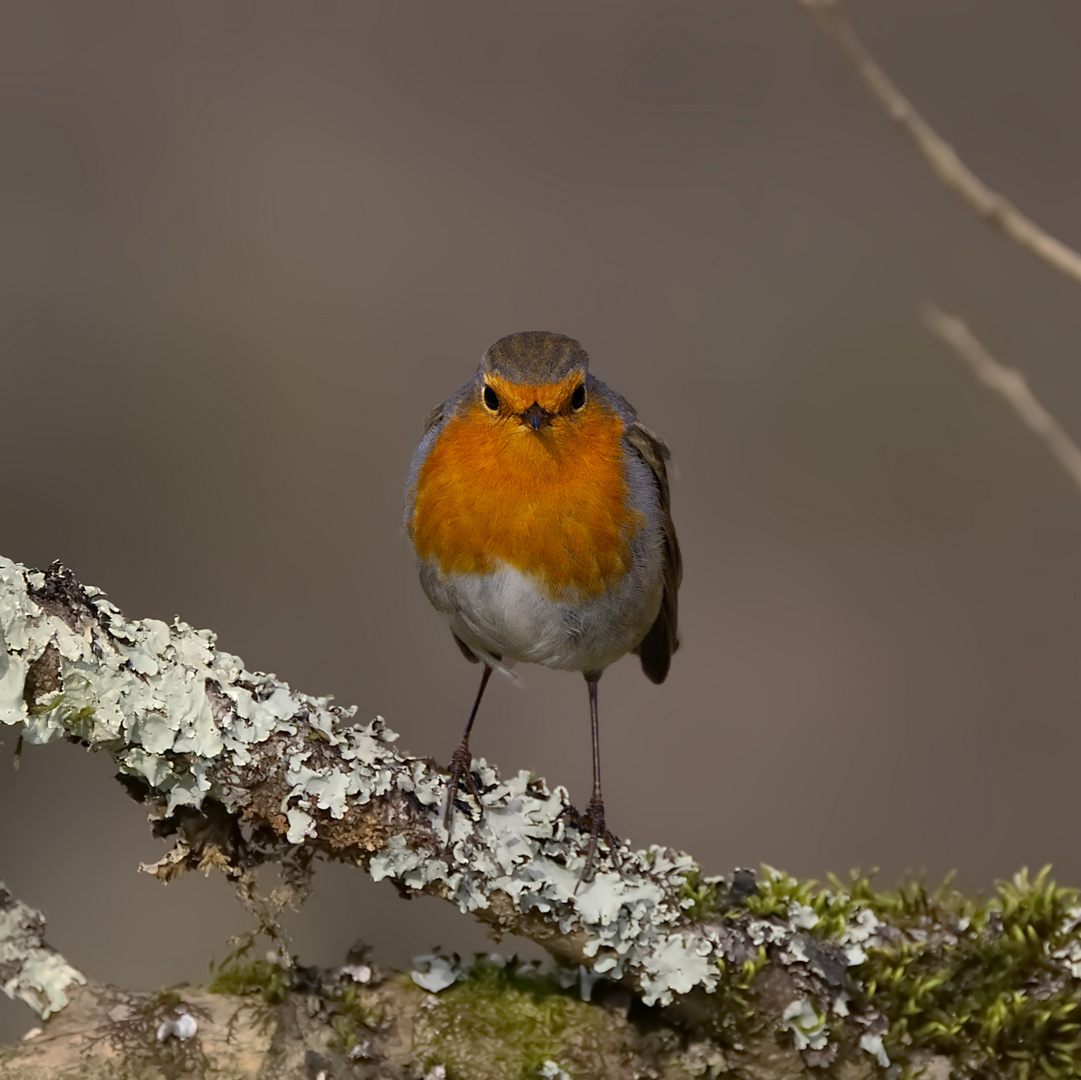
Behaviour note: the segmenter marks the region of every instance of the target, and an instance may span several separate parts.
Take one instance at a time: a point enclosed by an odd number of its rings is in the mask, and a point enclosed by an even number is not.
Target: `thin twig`
[[[909,137],[940,180],[988,223],[1002,232],[1020,246],[1076,283],[1081,285],[1081,255],[1039,227],[1003,196],[991,190],[962,162],[955,151],[932,129],[868,53],[845,18],[836,0],[795,0],[810,12],[822,28],[846,55],[864,82],[889,115]]]
[[[973,334],[964,322],[933,307],[926,307],[922,318],[930,330],[953,349],[983,384],[1003,397],[1022,421],[1040,440],[1066,471],[1076,486],[1081,490],[1081,450],[1057,421],[1032,394],[1023,375],[1016,370],[1001,365]]]

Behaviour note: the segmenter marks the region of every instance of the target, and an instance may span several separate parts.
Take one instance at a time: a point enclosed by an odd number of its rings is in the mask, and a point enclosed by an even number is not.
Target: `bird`
[[[457,645],[468,660],[482,664],[480,684],[460,742],[448,766],[450,785],[444,824],[449,838],[455,803],[462,781],[479,806],[481,802],[471,771],[470,734],[492,671],[523,661],[583,674],[588,688],[593,758],[593,792],[585,814],[571,817],[589,837],[581,881],[592,877],[599,840],[618,866],[618,842],[606,826],[601,781],[597,687],[604,670],[627,653],[637,654],[647,679],[662,684],[678,645],[677,620],[682,561],[671,513],[666,443],[640,422],[632,405],[589,372],[589,356],[576,339],[549,331],[523,331],[502,337],[486,350],[475,375],[427,416],[423,436],[410,461],[405,488],[403,524],[415,550],[421,587],[434,608],[446,618]]]

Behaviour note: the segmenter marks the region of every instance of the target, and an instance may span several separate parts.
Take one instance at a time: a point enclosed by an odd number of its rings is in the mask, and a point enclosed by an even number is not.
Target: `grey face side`
[[[481,361],[480,372],[496,374],[517,384],[540,385],[559,382],[576,370],[588,370],[588,356],[577,341],[563,335],[546,331],[525,331],[503,337],[489,347]]]

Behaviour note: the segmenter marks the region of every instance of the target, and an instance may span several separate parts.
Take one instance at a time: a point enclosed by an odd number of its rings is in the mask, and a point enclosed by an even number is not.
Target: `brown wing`
[[[664,591],[660,610],[652,626],[635,650],[640,658],[643,671],[652,682],[661,683],[667,677],[671,656],[678,647],[677,617],[678,613],[678,590],[682,576],[682,559],[670,510],[670,492],[665,462],[670,453],[662,440],[642,424],[635,421],[628,424],[624,436],[649,466],[657,481],[665,546],[664,559]]]

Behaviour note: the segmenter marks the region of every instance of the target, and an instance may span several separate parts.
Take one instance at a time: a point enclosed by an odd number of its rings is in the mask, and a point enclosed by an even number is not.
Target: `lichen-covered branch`
[[[983,219],[1034,257],[1081,285],[1081,255],[1033,222],[1006,198],[990,189],[964,163],[953,148],[935,132],[870,55],[843,14],[838,0],[795,0],[807,10],[845,55],[861,79],[889,116],[906,134],[940,181]]]
[[[106,1077],[147,1080],[184,1076],[217,1080],[292,1080],[296,1078],[425,1080],[569,1080],[573,1077],[609,1080],[686,1080],[723,1075],[732,1061],[715,1045],[656,1021],[642,1026],[628,1012],[629,995],[610,994],[589,1004],[536,966],[483,958],[436,994],[406,976],[384,973],[368,963],[350,963],[334,969],[286,968],[270,960],[238,960],[220,971],[208,988],[182,987],[158,993],[134,993],[103,986],[82,987],[62,1014],[18,1044],[0,1048],[0,1075],[7,1080],[96,1080]]]
[[[501,932],[519,933],[540,943],[586,986],[600,978],[723,1048],[729,1068],[760,1077],[783,1076],[813,1065],[869,1077],[897,1063],[919,1064],[944,1053],[963,1075],[997,1061],[1046,1060],[1069,1070],[1081,1044],[1081,912],[1074,893],[1024,876],[981,905],[945,891],[876,893],[865,880],[818,889],[774,871],[707,878],[689,855],[660,848],[620,852],[620,866],[603,865],[590,881],[580,882],[585,849],[564,792],[524,773],[503,781],[483,760],[473,762],[483,807],[462,802],[449,838],[442,825],[448,778],[432,761],[403,755],[381,718],[362,726],[328,698],[308,696],[214,648],[214,636],[179,622],[129,621],[96,589],[83,586],[59,563],[40,573],[0,559],[0,724],[21,725],[25,741],[78,740],[113,755],[130,791],[149,804],[157,833],[176,838],[172,852],[148,870],[165,879],[193,866],[218,867],[247,889],[254,866],[271,859],[302,872],[314,854],[351,862],[400,889],[442,896]]]
[[[0,880],[0,985],[9,997],[22,1000],[43,1019],[68,1005],[68,991],[73,986],[85,984],[87,978],[44,941],[45,924],[44,915],[14,898]]]

